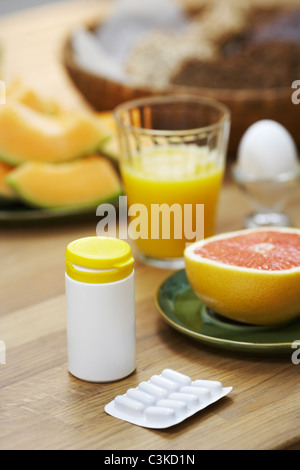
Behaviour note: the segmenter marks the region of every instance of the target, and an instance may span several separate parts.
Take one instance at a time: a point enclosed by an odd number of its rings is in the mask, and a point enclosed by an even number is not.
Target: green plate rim
[[[163,286],[175,276],[179,273],[186,270],[182,269],[177,271],[169,276],[161,283],[157,289],[155,297],[155,304],[158,311],[165,322],[178,331],[187,336],[191,337],[199,342],[212,346],[233,351],[251,352],[269,354],[274,355],[292,353],[293,351],[291,342],[265,343],[245,342],[219,338],[198,333],[188,328],[183,326],[171,319],[169,315],[164,310],[159,301],[159,297]]]
[[[65,210],[57,211],[49,209],[38,209],[24,208],[26,209],[8,210],[0,209],[0,222],[23,222],[38,221],[58,219],[66,217],[71,217],[81,215],[86,215],[94,213],[90,210],[84,210],[80,211],[76,210]]]
[[[0,223],[4,223],[6,225],[22,223],[23,222],[27,224],[38,222],[56,221],[64,219],[67,220],[76,220],[80,218],[87,217],[96,216],[96,212],[98,205],[106,203],[112,204],[117,211],[119,207],[118,201],[118,197],[124,193],[122,192],[107,198],[102,201],[97,205],[93,207],[81,207],[74,208],[70,207],[54,208],[36,208],[27,206],[21,203],[5,207],[4,206],[0,208]],[[12,209],[13,206],[16,209]]]

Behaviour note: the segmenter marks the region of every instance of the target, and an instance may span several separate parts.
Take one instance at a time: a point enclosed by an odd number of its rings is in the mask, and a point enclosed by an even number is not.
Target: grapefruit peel
[[[187,277],[192,288],[200,299],[209,307],[222,316],[239,322],[258,325],[276,325],[290,321],[300,315],[300,229],[288,228],[262,228],[260,229],[247,229],[218,235],[193,243],[186,248],[184,252],[186,272]],[[241,237],[245,240],[248,235],[266,233],[268,232],[275,235],[286,234],[292,235],[296,241],[294,249],[294,266],[283,269],[276,269],[239,266],[218,260],[218,253],[213,260],[206,257],[204,248],[211,246],[211,242],[224,242],[224,249],[226,253],[226,242],[235,237]],[[272,243],[264,241],[253,246],[252,254],[255,258],[255,249],[258,257],[262,252],[266,259],[270,258],[272,253],[277,247]]]

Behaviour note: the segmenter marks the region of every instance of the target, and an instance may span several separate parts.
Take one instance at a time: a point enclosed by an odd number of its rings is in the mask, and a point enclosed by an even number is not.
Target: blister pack
[[[110,415],[125,421],[141,426],[151,428],[166,428],[174,425],[182,421],[228,394],[232,389],[232,387],[223,387],[221,382],[208,380],[193,380],[188,376],[171,369],[164,369],[160,375],[153,375],[150,380],[141,382],[137,387],[128,389],[125,394],[116,396],[117,397],[105,406],[105,411]]]

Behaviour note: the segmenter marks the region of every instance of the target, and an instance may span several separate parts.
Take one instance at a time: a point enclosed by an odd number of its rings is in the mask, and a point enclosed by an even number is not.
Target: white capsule
[[[126,395],[130,398],[138,401],[142,403],[146,406],[151,406],[155,404],[155,398],[151,395],[135,388],[131,388],[127,391]]]
[[[166,378],[158,375],[155,375],[151,377],[150,382],[151,383],[165,389],[169,392],[176,392],[179,388],[179,384]]]
[[[184,416],[187,412],[188,408],[186,403],[182,401],[169,399],[163,399],[158,401],[156,405],[159,406],[173,409],[178,417]]]
[[[183,374],[178,372],[171,369],[166,369],[162,371],[162,376],[166,378],[179,384],[180,386],[189,385],[191,384],[191,378]]]
[[[214,394],[221,393],[223,389],[222,387],[222,383],[218,381],[202,380],[195,380],[192,384],[192,386],[203,387],[209,389],[213,395]]]
[[[142,416],[143,413],[145,408],[143,404],[135,400],[129,398],[123,395],[120,395],[115,398],[115,404],[116,408],[125,413],[136,416]]]
[[[172,400],[180,401],[185,402],[189,410],[192,410],[198,407],[199,405],[199,401],[197,396],[196,395],[188,394],[178,392],[172,393],[171,393],[168,398]]]
[[[151,422],[156,424],[159,423],[164,425],[168,425],[176,419],[175,411],[173,409],[165,407],[159,407],[155,406],[153,407],[148,407],[145,411],[145,415],[147,419]]]
[[[168,394],[168,392],[164,389],[148,382],[141,382],[138,387],[139,389],[151,395],[157,399],[161,399],[166,397]]]
[[[196,395],[198,398],[201,403],[210,399],[211,395],[209,390],[205,388],[189,386],[185,386],[180,389],[180,392],[187,394],[189,394]]]

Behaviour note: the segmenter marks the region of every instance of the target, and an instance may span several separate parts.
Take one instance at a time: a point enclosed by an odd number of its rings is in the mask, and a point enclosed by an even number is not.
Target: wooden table
[[[165,449],[176,450],[225,449],[285,449],[300,448],[300,395],[299,366],[293,364],[290,357],[261,357],[228,352],[208,347],[180,334],[163,321],[155,307],[154,298],[158,286],[171,272],[136,264],[136,309],[137,369],[130,377],[114,383],[102,384],[85,383],[71,376],[67,369],[66,324],[64,287],[64,255],[67,242],[79,237],[95,235],[97,219],[95,215],[89,221],[29,227],[21,226],[0,229],[1,288],[0,307],[0,339],[6,344],[6,364],[0,364],[0,449],[99,449],[112,450]],[[106,12],[109,5],[98,1],[77,1],[38,8],[4,17],[0,21],[0,36],[6,52],[4,59],[4,78],[8,81],[17,75],[40,90],[50,92],[72,106],[83,106],[83,100],[72,87],[60,63],[59,53],[62,41],[72,26]],[[104,405],[117,396],[166,367],[172,368],[193,377],[220,380],[226,386],[233,385],[233,391],[224,399],[180,424],[167,430],[151,430],[135,426],[108,416],[104,411]],[[222,191],[218,221],[218,232],[241,228],[242,218],[249,209],[247,203],[230,181],[226,181]],[[300,226],[299,210],[296,201],[288,207],[296,226]]]

